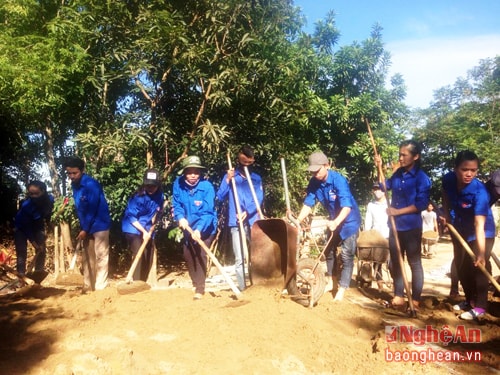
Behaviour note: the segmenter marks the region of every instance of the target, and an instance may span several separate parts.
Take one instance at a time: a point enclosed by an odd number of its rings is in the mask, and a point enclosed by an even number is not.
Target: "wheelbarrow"
[[[250,272],[252,284],[257,285],[279,286],[285,288],[289,285],[291,280],[295,274],[296,268],[297,229],[282,219],[271,218],[256,220],[251,229],[250,256]]]
[[[249,259],[249,269],[252,285],[262,285],[285,288],[295,274],[296,269],[297,229],[286,221],[282,219],[274,218],[265,218],[260,207],[248,168],[245,165],[244,170],[258,213],[259,219],[255,221],[251,228]]]
[[[381,235],[374,229],[360,232],[357,242],[357,273],[356,280],[359,287],[371,287],[372,281],[376,280],[379,285],[379,289],[382,289],[383,283],[390,287],[390,278],[387,277],[388,280],[384,280],[383,274],[385,268],[385,272],[388,276],[388,271],[389,249],[388,240]]]
[[[248,171],[245,166],[245,171],[250,188],[259,213],[260,219],[253,224],[251,230],[250,255],[250,276],[253,284],[271,286],[286,289],[291,299],[305,306],[311,306],[318,301],[323,293],[325,285],[324,278],[324,272],[315,260],[307,258],[302,259],[298,265],[297,260],[298,228],[285,220],[276,218],[266,219],[262,215]],[[287,191],[287,206],[289,205]],[[322,284],[316,288],[318,283]]]
[[[434,231],[426,231],[422,233],[422,256],[426,258],[432,258],[435,252],[431,250],[432,246],[438,242],[439,238],[439,233],[438,233]]]

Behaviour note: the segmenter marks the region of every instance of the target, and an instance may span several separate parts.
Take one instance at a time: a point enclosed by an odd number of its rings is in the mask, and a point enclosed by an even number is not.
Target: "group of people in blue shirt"
[[[197,155],[187,156],[182,162],[181,168],[173,186],[172,202],[173,218],[184,232],[183,253],[193,285],[194,300],[200,299],[204,296],[207,270],[207,257],[203,244],[209,248],[215,237],[217,227],[216,198],[221,201],[228,199],[228,220],[235,259],[235,268],[239,290],[247,288],[244,269],[246,255],[242,247],[242,239],[249,241],[252,224],[259,218],[260,207],[264,197],[261,178],[256,172],[247,170],[255,163],[254,150],[246,144],[238,152],[236,168],[227,169],[217,192],[209,181],[202,176],[206,169]],[[458,241],[454,241],[454,255],[458,276],[465,293],[465,301],[453,307],[463,312],[459,317],[469,320],[480,318],[486,311],[488,280],[476,265],[488,263],[495,236],[495,225],[490,204],[499,197],[500,174],[486,185],[476,178],[480,160],[472,151],[464,151],[457,154],[454,170],[446,174],[442,181],[444,220],[453,224],[475,252],[476,259],[466,256]],[[394,297],[390,304],[397,308],[406,306],[403,275],[399,262],[394,261],[399,255],[406,256],[411,270],[411,299],[415,310],[419,310],[424,279],[421,257],[422,223],[421,212],[429,205],[431,181],[421,168],[421,146],[413,140],[403,141],[399,148],[399,165],[388,179],[379,175],[379,187],[393,193],[386,214],[394,219],[394,225],[390,226],[389,247],[391,258],[390,269],[394,284]],[[336,269],[341,269],[333,301],[342,301],[351,282],[361,221],[360,210],[351,192],[346,178],[331,168],[330,161],[322,151],[309,155],[307,170],[311,175],[302,207],[296,219],[301,224],[310,214],[318,201],[328,213],[328,231],[333,240],[325,251],[328,275],[334,278]],[[78,158],[70,158],[64,165],[71,182],[80,228],[77,239],[85,242],[90,266],[85,276],[85,286],[92,289],[102,289],[107,285],[110,215],[102,188],[96,180],[84,173],[84,162]],[[156,169],[148,169],[141,186],[128,202],[122,221],[122,228],[134,257],[143,242],[151,239],[155,216],[162,210],[164,199],[160,174]],[[44,246],[43,226],[37,225],[28,228],[27,222],[37,223],[52,210],[41,207],[37,197],[46,195],[46,188],[37,182],[27,186],[30,196],[23,204],[16,217],[16,248],[18,252],[18,271],[24,273],[27,239]],[[145,280],[152,263],[151,242],[133,278]],[[383,161],[376,155],[375,164],[380,167]],[[36,267],[43,267],[44,258],[40,257]],[[50,203],[45,197],[44,203],[48,208]],[[334,256],[340,246],[340,257]],[[243,226],[244,234],[239,232]]]
[[[480,161],[477,155],[471,151],[462,151],[457,154],[453,171],[448,172],[442,179],[443,205],[445,212],[443,221],[455,226],[459,234],[464,237],[475,254],[475,260],[467,254],[457,239],[454,239],[454,257],[457,268],[458,277],[464,289],[465,301],[453,306],[454,310],[461,311],[460,318],[466,320],[476,320],[486,313],[488,289],[488,278],[478,265],[488,264],[495,238],[495,226],[491,207],[500,197],[500,171],[496,171],[486,185],[477,178]],[[399,147],[398,167],[387,180],[379,175],[379,187],[392,192],[392,198],[387,210],[388,217],[392,217],[394,225],[390,225],[389,246],[391,259],[390,269],[394,287],[394,297],[390,304],[396,308],[409,308],[418,311],[424,282],[424,276],[421,258],[422,224],[421,212],[427,207],[430,201],[431,181],[420,167],[422,150],[420,144],[412,140],[406,140]],[[334,264],[337,260],[333,255],[336,248],[340,246],[340,257],[342,268],[334,300],[341,301],[351,281],[358,234],[360,226],[360,216],[358,207],[351,193],[346,179],[337,172],[330,169],[329,159],[321,152],[314,152],[309,158],[308,170],[312,176],[309,183],[305,200],[297,219],[301,223],[309,214],[318,200],[329,214],[328,229],[335,240],[329,245],[330,249],[326,249],[327,275],[333,276]],[[405,285],[400,262],[396,261],[400,255],[406,256],[411,272],[411,301],[414,306],[408,306],[404,299]],[[382,166],[382,159],[377,155],[375,162],[377,166]]]
[[[63,165],[68,177],[71,181],[72,193],[80,227],[76,239],[83,244],[84,267],[84,290],[95,290],[104,289],[108,284],[109,238],[109,232],[111,221],[108,205],[102,188],[98,181],[84,173],[85,165],[84,161],[77,157],[68,157]],[[27,245],[28,241],[36,248],[34,271],[42,271],[45,265],[46,251],[46,224],[50,221],[54,204],[54,197],[48,193],[46,184],[35,179],[27,185],[27,198],[22,203],[15,217],[14,224],[14,235],[17,260],[17,272],[21,275],[25,275],[26,269]]]

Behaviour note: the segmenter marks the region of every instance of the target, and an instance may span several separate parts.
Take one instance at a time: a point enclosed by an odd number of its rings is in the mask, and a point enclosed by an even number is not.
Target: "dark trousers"
[[[14,239],[16,252],[17,262],[16,267],[18,272],[24,275],[26,272],[27,248],[28,238],[25,233],[21,231],[16,229],[14,233]],[[36,256],[35,271],[43,271],[44,269],[46,254],[46,245],[45,247],[46,236],[44,230],[38,230],[34,232],[33,239],[39,248],[38,253]]]
[[[466,300],[473,303],[477,307],[482,308],[486,310],[488,301],[488,291],[489,281],[487,276],[481,271],[479,267],[474,266],[473,259],[461,246],[454,246],[455,258],[455,267],[456,265],[459,280],[464,290]],[[489,264],[489,260],[494,243],[494,238],[486,238],[485,260],[487,265]],[[476,241],[470,241],[469,246],[476,255],[478,254],[477,243]],[[457,261],[461,258],[461,262]]]
[[[421,260],[421,253],[422,229],[412,229],[414,230],[402,231],[397,232],[402,258],[407,257],[411,272],[411,287],[412,299],[417,302],[420,301],[424,280],[424,275]],[[393,231],[391,230],[389,239],[390,261],[390,269],[394,284],[394,296],[403,297],[404,293],[404,283],[403,276],[398,257],[398,251]]]
[[[153,247],[154,243],[154,239],[150,239],[148,243],[145,248],[143,253],[137,264],[137,266],[134,272],[133,277],[134,280],[138,280],[147,281],[153,262],[154,258],[154,251]],[[131,259],[135,259],[139,249],[143,243],[142,235],[127,233],[125,235],[129,248],[132,252],[133,258]]]
[[[459,282],[458,267],[462,265],[464,255],[470,257],[462,247],[461,243],[453,237],[452,238],[454,257],[451,264],[450,275],[451,281],[450,294],[454,294],[458,295],[459,291]],[[485,267],[488,272],[492,274],[491,262],[489,258],[491,255],[491,250],[487,259],[486,258],[486,263]]]
[[[205,283],[207,272],[207,257],[206,253],[196,241],[195,241],[190,237],[184,241],[183,248],[183,254],[188,268],[188,272],[193,284],[196,293],[205,294]],[[215,237],[215,235],[212,235],[202,240],[208,248],[209,248]]]

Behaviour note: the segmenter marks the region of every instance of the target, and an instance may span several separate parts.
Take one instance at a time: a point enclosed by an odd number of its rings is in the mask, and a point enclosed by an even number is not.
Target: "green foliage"
[[[449,166],[450,156],[462,147],[474,148],[484,159],[483,168],[498,168],[498,58],[486,61],[453,87],[439,90],[433,107],[411,115],[404,104],[405,84],[400,74],[388,78],[389,54],[384,48],[381,25],[374,25],[364,40],[344,46],[338,46],[339,34],[334,10],[318,23],[312,36],[301,32],[302,16],[289,0],[251,2],[240,0],[191,0],[166,2],[162,0],[39,2],[8,0],[0,4],[0,117],[10,143],[2,154],[2,168],[21,171],[21,179],[26,179],[35,163],[49,162],[53,189],[65,191],[60,166],[64,156],[75,153],[87,161],[87,172],[101,182],[105,190],[115,224],[119,222],[128,199],[139,185],[145,169],[153,165],[162,171],[167,191],[175,178],[180,160],[188,154],[199,154],[208,168],[208,175],[216,186],[227,168],[226,154],[229,149],[233,159],[241,144],[250,144],[256,151],[257,167],[264,180],[266,216],[283,216],[286,210],[280,163],[281,156],[286,160],[291,208],[295,211],[300,209],[309,176],[305,170],[308,154],[321,149],[332,159],[335,168],[348,178],[355,197],[362,206],[370,199],[371,184],[377,176],[373,161],[374,152],[366,125],[372,129],[377,149],[390,170],[390,163],[397,160],[398,144],[405,138],[415,137],[425,144],[424,166],[434,177]]]
[[[500,112],[499,105],[500,79],[500,56],[493,59],[482,60],[478,66],[471,69],[468,74],[467,79],[459,78],[453,86],[444,87],[436,91],[433,102],[430,107],[417,113],[415,123],[424,124],[415,130],[415,137],[425,145],[426,151],[424,165],[433,179],[433,199],[440,200],[440,177],[447,171],[453,168],[453,160],[458,151],[468,149],[476,152],[482,161],[479,175],[484,181],[488,178],[490,173],[500,167]]]

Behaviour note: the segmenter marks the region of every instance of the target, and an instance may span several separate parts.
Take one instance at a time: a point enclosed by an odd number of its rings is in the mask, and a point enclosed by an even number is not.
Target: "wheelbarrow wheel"
[[[323,268],[318,263],[318,261],[311,258],[304,258],[297,261],[296,274],[290,280],[287,285],[287,290],[292,300],[304,306],[310,306],[316,304],[324,293],[324,291],[326,284],[324,272]]]

